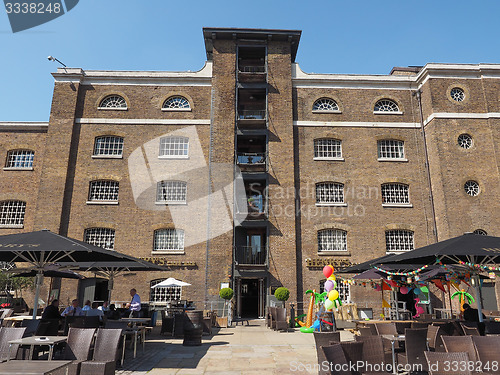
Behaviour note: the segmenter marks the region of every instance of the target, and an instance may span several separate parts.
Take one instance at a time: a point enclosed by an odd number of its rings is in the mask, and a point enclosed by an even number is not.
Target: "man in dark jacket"
[[[58,299],[54,299],[49,306],[46,307],[42,314],[42,319],[61,319],[61,316],[59,312],[59,301]]]

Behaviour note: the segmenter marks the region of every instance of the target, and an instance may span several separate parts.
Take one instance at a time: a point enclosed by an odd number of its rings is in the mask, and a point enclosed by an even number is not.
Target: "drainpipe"
[[[438,235],[435,210],[433,192],[432,187],[428,153],[426,137],[424,123],[423,110],[422,106],[421,93],[423,92],[419,89],[414,92],[414,94],[417,98],[419,107],[421,128],[422,130],[422,135],[424,146],[425,163],[428,181],[429,197],[431,204],[431,212],[433,224],[434,241],[438,243]]]

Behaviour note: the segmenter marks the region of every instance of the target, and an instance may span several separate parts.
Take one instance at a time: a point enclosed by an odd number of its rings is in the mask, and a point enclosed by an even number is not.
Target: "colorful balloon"
[[[332,274],[331,276],[326,279],[334,281],[336,280],[336,276]]]
[[[400,289],[400,292],[403,294],[407,294],[408,292],[408,288],[406,286],[402,286]]]
[[[326,265],[323,269],[323,273],[326,278],[330,277],[332,275],[333,271],[333,267],[330,265]]]
[[[423,286],[420,288],[421,292],[426,293],[430,292],[429,291],[427,287],[428,286]]]
[[[330,301],[334,301],[334,300],[338,299],[339,295],[339,292],[336,290],[335,289],[331,290],[328,294],[328,298]]]
[[[325,299],[324,305],[326,310],[329,310],[333,308],[334,306],[334,302],[328,299],[326,301]]]
[[[326,291],[328,292],[335,288],[334,282],[330,280],[327,280],[324,285],[325,292]]]
[[[419,288],[415,288],[413,291],[413,292],[415,295],[419,295],[421,291]]]

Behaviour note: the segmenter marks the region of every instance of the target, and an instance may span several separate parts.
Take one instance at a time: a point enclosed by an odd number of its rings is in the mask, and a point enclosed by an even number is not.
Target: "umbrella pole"
[[[479,278],[476,273],[473,277],[475,289],[476,299],[478,314],[480,324],[481,323],[483,322],[483,317],[481,299],[480,286],[480,282]]]
[[[35,300],[33,312],[33,319],[36,319],[38,307],[39,296],[40,292],[40,288],[43,278],[43,274],[40,272],[38,272],[35,278],[36,288],[35,296]]]
[[[450,286],[451,282],[449,281],[447,281],[448,291],[448,295],[450,306],[450,310],[451,318],[453,318],[453,311],[451,295],[451,291]]]

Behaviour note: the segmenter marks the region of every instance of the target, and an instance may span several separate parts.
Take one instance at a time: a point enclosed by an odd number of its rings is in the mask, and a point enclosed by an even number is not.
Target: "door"
[[[241,317],[250,318],[257,318],[259,315],[259,286],[258,279],[241,279],[241,298],[240,296],[241,304]]]

